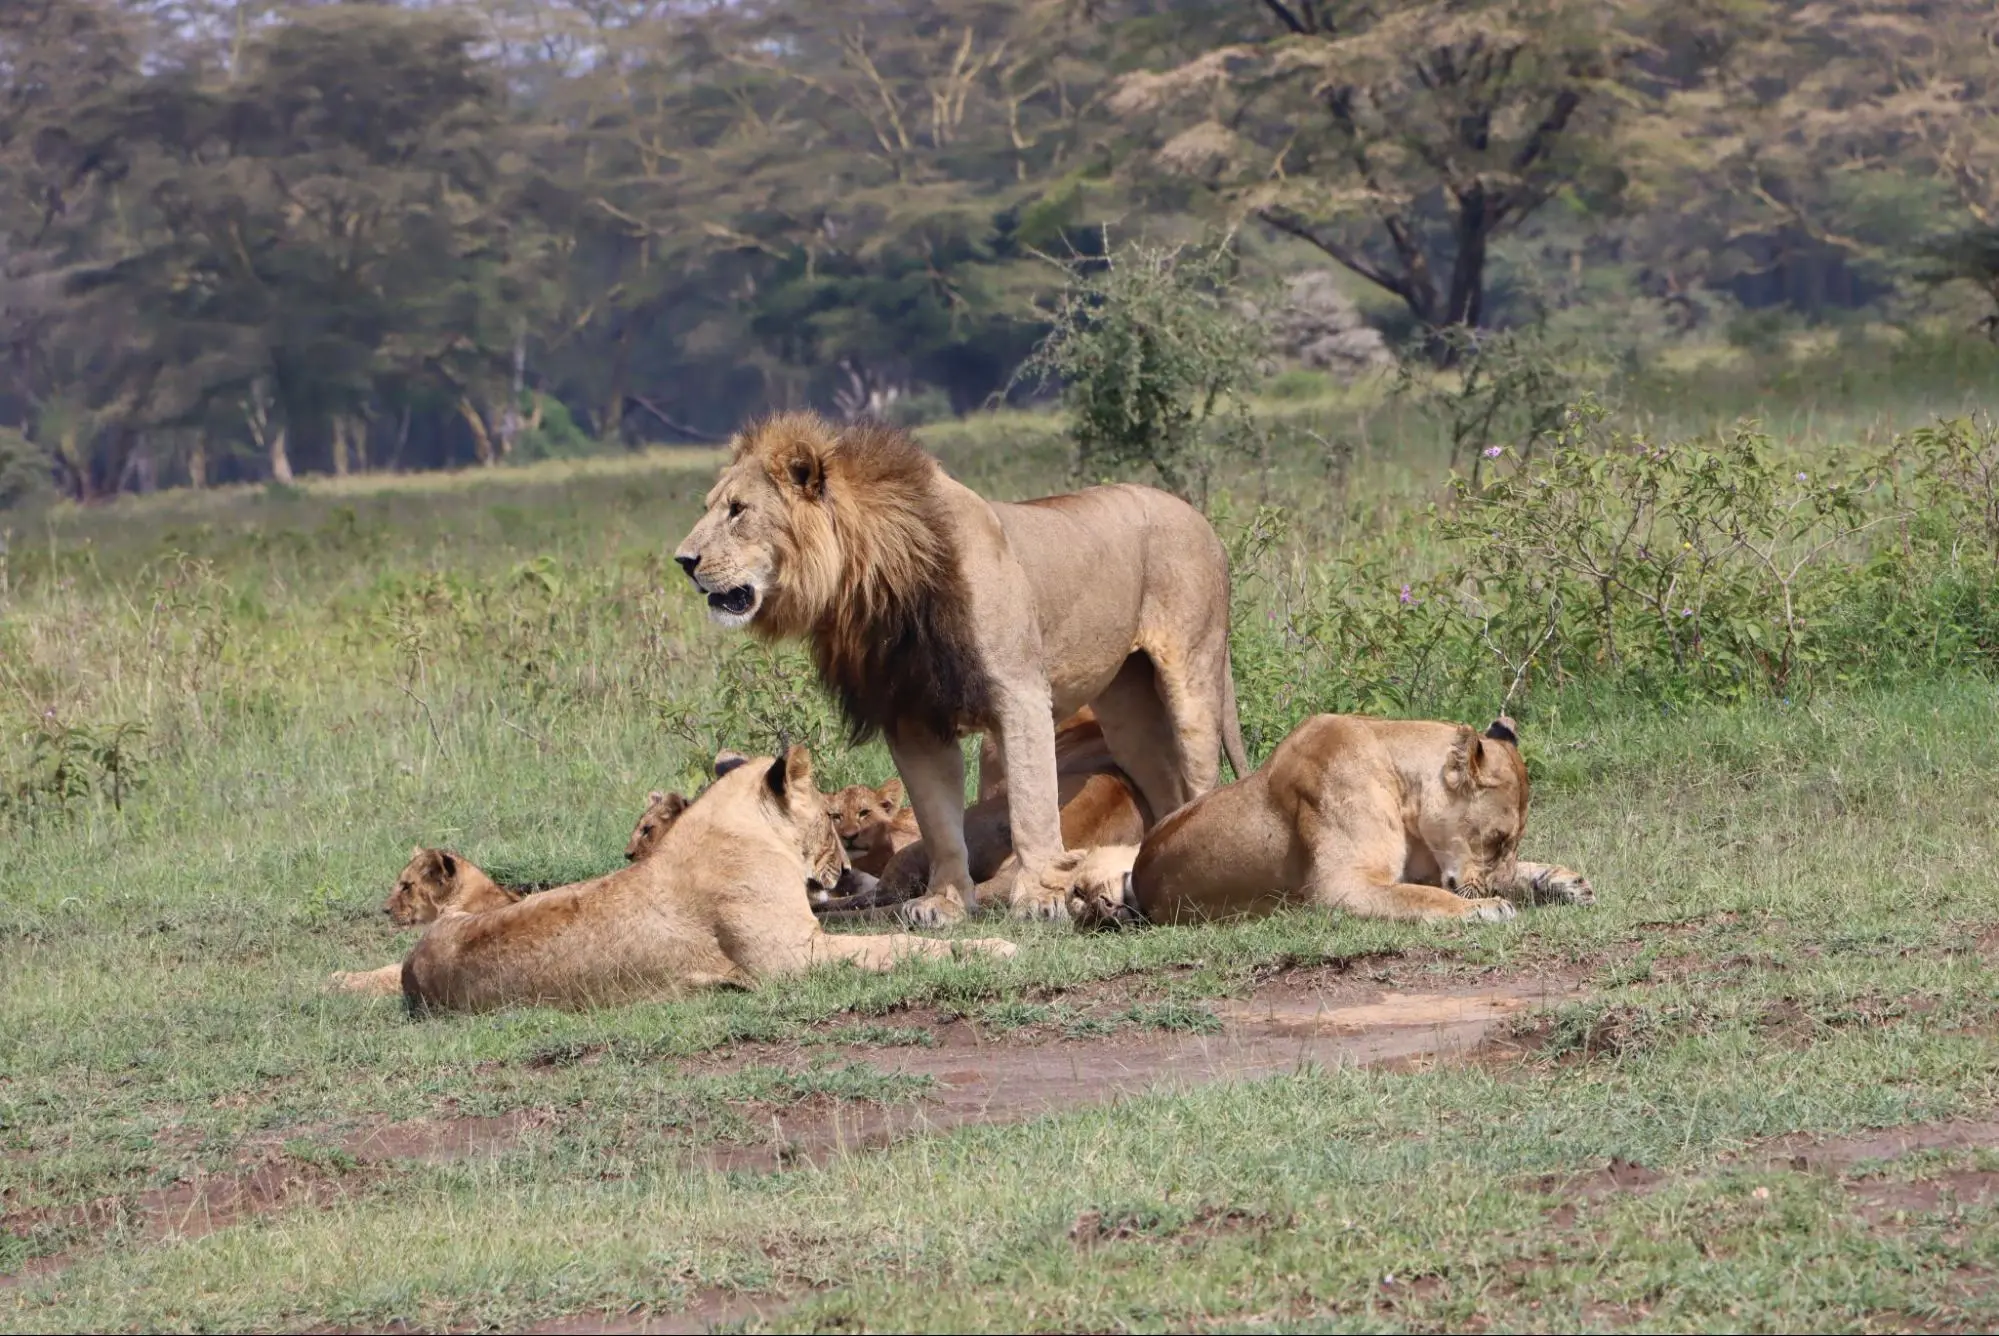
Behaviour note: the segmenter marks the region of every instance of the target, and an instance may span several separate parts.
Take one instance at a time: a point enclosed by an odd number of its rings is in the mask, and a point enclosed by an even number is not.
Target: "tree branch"
[[[1264,0],[1265,7],[1294,35],[1306,35],[1309,30],[1305,23],[1279,0]]]
[[[1288,210],[1272,207],[1257,209],[1257,217],[1268,225],[1286,234],[1308,242],[1354,273],[1414,305],[1409,283],[1384,270],[1344,244],[1323,234],[1309,223]]]

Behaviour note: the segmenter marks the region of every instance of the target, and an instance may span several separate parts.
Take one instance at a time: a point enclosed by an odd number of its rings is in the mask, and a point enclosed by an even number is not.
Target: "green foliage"
[[[51,460],[47,452],[16,429],[0,425],[0,511],[28,505],[51,494]]]
[[[1244,395],[1253,386],[1260,341],[1231,301],[1235,260],[1229,243],[1195,248],[1169,248],[1136,243],[1098,262],[1069,261],[1067,286],[1047,316],[1051,331],[1022,368],[1022,375],[1060,383],[1079,475],[1090,478],[1136,472],[1152,474],[1168,490],[1205,501],[1219,445],[1248,446],[1256,433]]]
[[[1424,373],[1415,347],[1399,362],[1395,389],[1441,426],[1450,444],[1449,466],[1453,471],[1469,459],[1474,487],[1495,444],[1506,441],[1522,442],[1526,451],[1560,424],[1564,410],[1596,378],[1578,341],[1551,334],[1543,324],[1507,330],[1472,330],[1458,325],[1421,336],[1420,344],[1457,370],[1455,376],[1439,379]]]
[[[599,453],[604,445],[581,429],[561,400],[527,394],[521,406],[526,418],[509,455],[509,462],[524,463],[547,459],[573,459]]]

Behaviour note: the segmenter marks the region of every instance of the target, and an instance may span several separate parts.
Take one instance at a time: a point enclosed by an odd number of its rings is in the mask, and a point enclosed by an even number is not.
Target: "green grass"
[[[10,783],[40,774],[25,743],[46,717],[99,738],[134,723],[133,780],[116,802],[82,757],[84,793],[40,800],[0,836],[0,1273],[0,1324],[15,1330],[515,1324],[574,1313],[678,1306],[711,1289],[757,1298],[787,1327],[1102,1329],[1114,1327],[1847,1329],[1988,1328],[1999,1318],[1992,1200],[1945,1192],[1916,1212],[1873,1211],[1853,1178],[1768,1164],[1771,1139],[1996,1115],[1994,830],[1999,828],[1998,689],[1968,678],[1705,708],[1578,692],[1529,701],[1527,742],[1536,788],[1526,854],[1584,869],[1602,902],[1463,930],[1296,915],[1256,923],[1080,937],[1049,926],[978,923],[1024,944],[1011,962],[917,963],[882,977],[829,969],[786,984],[581,1016],[538,1009],[413,1023],[396,1004],[327,994],[328,971],[385,964],[407,948],[377,909],[412,843],[449,843],[506,879],[563,882],[613,867],[648,788],[693,784],[712,749],[785,730],[822,748],[823,784],[887,776],[880,749],[846,750],[801,664],[707,628],[667,558],[712,476],[713,454],[689,452],[513,472],[147,498],[14,533],[0,586],[0,711]],[[984,1043],[1065,1046],[1109,1064],[1125,1042],[1212,1042],[1219,1002],[1320,963],[1349,960],[1415,991],[1509,973],[1580,977],[1588,997],[1521,1023],[1522,1059],[1395,1071],[1341,1069],[1131,1098],[1006,1126],[970,1127],[772,1174],[705,1168],[707,1151],[765,1146],[775,1118],[910,1105],[932,1089],[889,1065],[964,1024]],[[1409,510],[1436,492],[1435,456],[1383,449],[1357,465],[1344,504],[1313,494],[1313,460],[1286,456],[1272,489],[1302,515],[1280,565],[1338,543],[1410,543]],[[960,473],[1003,496],[1061,486],[1060,452],[1045,419],[1009,418],[933,434]],[[158,1238],[140,1208],[216,1174],[273,1164],[316,1189],[196,1239]],[[370,1159],[368,1133],[472,1118],[503,1120],[483,1151],[457,1159]],[[1971,1147],[1893,1161],[1865,1184],[1968,1183],[1994,1166]],[[1589,1187],[1613,1158],[1660,1176],[1644,1193]],[[1352,403],[1289,408],[1353,427]]]

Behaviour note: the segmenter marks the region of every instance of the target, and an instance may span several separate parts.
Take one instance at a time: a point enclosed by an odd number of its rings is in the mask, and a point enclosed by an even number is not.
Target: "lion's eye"
[[[728,517],[732,519],[741,515],[745,511],[745,506],[739,501],[730,501],[728,509]]]

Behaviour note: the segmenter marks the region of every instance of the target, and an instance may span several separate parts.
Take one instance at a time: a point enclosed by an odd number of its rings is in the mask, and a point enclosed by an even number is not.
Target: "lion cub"
[[[429,923],[447,913],[475,914],[517,903],[524,893],[500,886],[481,869],[451,850],[414,847],[411,860],[400,874],[382,909],[399,929]],[[374,995],[392,995],[401,992],[401,965],[397,964],[370,971],[335,971],[330,978],[333,986],[341,990]]]
[[[658,847],[667,832],[689,805],[690,800],[675,792],[665,792],[654,790],[648,796],[648,805],[640,817],[628,842],[625,857],[628,862],[636,862],[646,857]]]
[[[1566,869],[1517,861],[1528,808],[1528,779],[1512,720],[1501,717],[1481,735],[1462,725],[1321,714],[1304,722],[1244,781],[1213,791],[1171,814],[1138,845],[1066,853],[1046,875],[1067,888],[1072,916],[1084,927],[1138,920],[1173,923],[1267,914],[1288,905],[1311,904],[1381,918],[1505,920],[1515,916],[1509,898],[1591,904],[1595,894],[1586,879]]]
[[[402,965],[402,991],[413,1010],[483,1010],[522,1004],[590,1006],[673,996],[704,985],[745,985],[839,959],[877,970],[911,956],[947,957],[962,951],[1011,956],[1016,946],[999,938],[949,941],[902,934],[832,936],[824,932],[799,886],[832,888],[846,870],[846,856],[813,781],[809,751],[795,745],[781,758],[737,761],[680,813],[651,854],[602,878],[536,894],[507,907],[476,915],[445,914],[432,925]]]
[[[878,878],[895,854],[920,838],[913,810],[904,805],[904,787],[900,779],[892,778],[876,789],[863,784],[849,786],[828,797],[828,812],[856,870]]]

